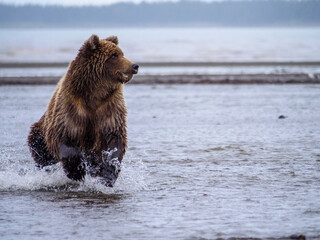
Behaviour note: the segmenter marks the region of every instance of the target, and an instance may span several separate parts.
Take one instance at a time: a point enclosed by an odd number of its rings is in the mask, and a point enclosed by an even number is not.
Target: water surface
[[[54,29],[0,29],[0,60],[14,62],[18,61],[27,62],[37,61],[42,62],[68,62],[72,60],[81,46],[92,34],[96,34],[103,38],[113,35],[119,36],[119,45],[123,50],[126,56],[134,61],[144,62],[151,61],[240,61],[319,61],[320,51],[320,28],[241,28],[208,28],[110,28]]]
[[[285,237],[295,234],[303,234],[312,239],[320,239],[320,124],[320,86],[316,85],[127,85],[125,92],[128,110],[128,132],[129,148],[124,159],[121,175],[113,189],[103,187],[90,177],[80,184],[67,179],[59,165],[50,172],[40,171],[35,168],[26,144],[29,126],[41,117],[52,94],[55,86],[0,86],[0,93],[0,237],[6,239],[208,239],[238,237]],[[286,115],[286,119],[278,119],[278,115]]]

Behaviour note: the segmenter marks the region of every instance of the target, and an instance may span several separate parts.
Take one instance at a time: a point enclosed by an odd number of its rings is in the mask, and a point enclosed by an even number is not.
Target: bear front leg
[[[117,179],[119,174],[121,170],[121,162],[125,152],[125,145],[124,141],[121,141],[119,137],[114,135],[109,135],[104,143],[101,148],[103,149],[98,152],[92,153],[86,153],[86,158],[88,165],[88,172],[92,177],[96,177],[105,185],[112,188],[114,184]]]
[[[41,168],[58,163],[58,160],[54,157],[52,156],[48,150],[46,142],[44,136],[41,131],[41,122],[43,118],[41,118],[40,122],[34,123],[31,127],[31,129],[28,138],[28,143],[29,149],[37,167]]]
[[[121,164],[123,157],[125,153],[126,142],[126,138],[122,135],[111,134],[105,139],[106,141],[102,148],[103,149],[101,155],[102,162],[102,166],[99,175],[107,186],[112,187],[117,179],[119,174],[121,170]]]
[[[82,156],[81,151],[78,147],[68,146],[65,144],[61,144],[59,154],[60,159],[62,163],[64,170],[66,173],[67,177],[73,180],[79,181],[84,179],[86,173],[85,166],[82,160]]]
[[[123,154],[118,146],[111,146],[111,147],[104,151],[102,151],[102,164],[99,175],[101,177],[104,184],[109,187],[113,187],[114,184],[117,179],[119,174],[121,170],[121,163],[123,155]]]

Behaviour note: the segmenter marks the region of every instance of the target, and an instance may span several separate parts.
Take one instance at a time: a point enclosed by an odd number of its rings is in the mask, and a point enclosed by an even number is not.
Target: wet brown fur
[[[31,152],[37,164],[41,166],[49,165],[58,161],[63,161],[61,154],[61,144],[73,147],[88,154],[94,155],[100,162],[104,150],[109,151],[116,147],[118,150],[118,158],[121,163],[127,144],[126,119],[127,111],[123,91],[123,83],[127,82],[135,72],[132,71],[132,62],[123,57],[121,49],[117,46],[118,42],[117,38],[113,36],[100,40],[96,35],[92,35],[84,44],[80,49],[78,55],[70,64],[66,75],[62,77],[57,86],[47,108],[46,112],[40,120],[31,126],[31,130],[28,141]],[[33,151],[35,139],[39,135],[34,135],[36,130],[43,138],[48,152],[54,160],[36,158],[39,151]],[[124,77],[121,73],[125,73],[129,78]],[[69,163],[63,163],[64,166]]]

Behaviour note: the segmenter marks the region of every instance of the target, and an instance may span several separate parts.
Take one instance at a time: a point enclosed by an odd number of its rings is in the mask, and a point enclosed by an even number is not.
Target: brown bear
[[[112,36],[102,40],[96,35],[92,35],[81,47],[76,57],[69,65],[67,73],[60,79],[49,103],[46,111],[39,121],[33,124],[28,139],[28,145],[37,166],[41,168],[61,162],[67,176],[74,180],[82,180],[87,173],[93,177],[97,177],[107,186],[113,187],[120,171],[120,165],[126,150],[127,143],[126,120],[127,111],[123,91],[123,84],[129,82],[138,71],[139,66],[126,59],[118,44],[118,37]]]

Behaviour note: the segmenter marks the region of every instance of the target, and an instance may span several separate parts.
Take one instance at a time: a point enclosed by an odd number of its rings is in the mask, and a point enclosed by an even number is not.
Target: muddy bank
[[[320,83],[320,74],[319,72],[320,62],[315,61],[293,62],[278,62],[274,61],[266,62],[260,62],[255,62],[139,62],[141,69],[140,74],[135,77],[131,84],[275,84],[298,83]],[[27,84],[56,84],[68,66],[68,62],[0,62],[0,68],[2,72],[0,76],[0,85]]]
[[[297,84],[320,83],[320,74],[249,74],[239,74],[221,75],[215,74],[211,75],[203,74],[179,74],[175,75],[139,75],[135,77],[133,81],[130,82],[130,84],[293,84]],[[55,84],[59,81],[60,77],[56,76],[29,76],[27,77],[0,77],[0,85],[16,85],[20,84],[33,85],[40,85]]]
[[[238,62],[230,62],[232,61],[224,62],[204,62],[198,61],[200,62],[138,62],[137,64],[142,67],[216,67],[223,66],[227,67],[246,66],[320,66],[320,61],[291,61],[293,62],[287,61],[260,61],[252,62],[254,61]],[[66,67],[70,64],[67,62],[0,62],[0,68],[49,68]]]
[[[217,238],[216,240],[306,240],[306,237],[303,235],[291,235],[293,236],[278,238],[237,238],[237,237],[225,239],[221,238]]]

